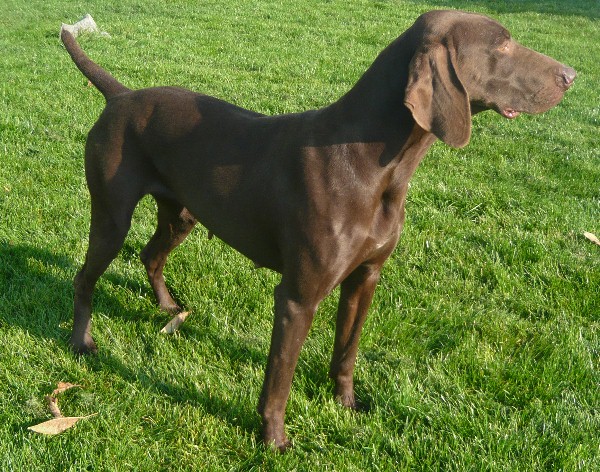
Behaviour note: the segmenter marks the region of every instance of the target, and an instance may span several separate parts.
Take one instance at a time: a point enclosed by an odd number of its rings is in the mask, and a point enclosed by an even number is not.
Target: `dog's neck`
[[[330,121],[332,126],[337,132],[342,134],[345,142],[378,142],[393,143],[401,148],[412,133],[414,121],[410,112],[404,104],[405,91],[410,61],[413,56],[413,49],[402,46],[411,39],[402,35],[379,54],[373,63],[352,88],[336,102],[322,110],[325,119]]]
[[[405,34],[401,36],[380,53],[374,62],[351,89],[336,102],[317,113],[323,124],[322,129],[328,131],[320,136],[328,136],[328,144],[343,143],[381,144],[381,146],[362,146],[364,160],[370,160],[381,168],[401,161],[408,150],[418,150],[419,157],[413,156],[411,160],[419,161],[436,138],[418,126],[404,103],[405,91],[410,62],[414,54],[414,49],[405,45],[413,42],[411,37]]]

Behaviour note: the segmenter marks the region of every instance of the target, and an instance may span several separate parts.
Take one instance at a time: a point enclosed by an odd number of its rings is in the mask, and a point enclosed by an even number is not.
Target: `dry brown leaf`
[[[97,415],[94,414],[82,417],[64,417],[61,412],[58,406],[58,401],[55,395],[62,393],[65,391],[75,387],[79,387],[81,386],[65,382],[58,382],[57,387],[53,392],[52,395],[46,395],[45,398],[50,411],[54,418],[52,419],[30,427],[28,429],[37,433],[48,435],[54,435],[59,434],[75,425],[79,420],[88,418]]]
[[[73,384],[66,382],[58,382],[57,387],[52,393],[53,397],[54,396],[72,388],[81,387],[80,385]]]
[[[171,334],[178,330],[180,326],[190,314],[189,312],[181,312],[174,317],[162,328],[160,332],[167,334]]]
[[[48,435],[54,435],[59,434],[72,427],[80,420],[89,418],[96,415],[96,414],[86,416],[82,417],[65,417],[55,418],[33,426],[29,427],[28,429],[37,433]]]
[[[55,418],[59,418],[63,417],[63,416],[58,406],[58,403],[56,398],[48,394],[45,398],[46,400],[51,413]]]
[[[600,245],[600,241],[597,236],[592,233],[586,232],[584,232],[583,235],[589,240],[598,245]]]

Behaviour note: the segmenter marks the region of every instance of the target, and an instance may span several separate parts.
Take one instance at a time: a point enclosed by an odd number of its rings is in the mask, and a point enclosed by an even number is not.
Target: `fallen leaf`
[[[58,382],[57,387],[52,393],[53,397],[54,396],[72,388],[81,387],[80,385],[73,384],[66,382]]]
[[[94,414],[82,417],[64,417],[61,412],[58,406],[58,401],[56,395],[75,387],[81,387],[81,386],[65,382],[58,382],[57,387],[53,392],[52,395],[46,395],[45,399],[51,413],[54,418],[52,419],[30,427],[28,429],[37,433],[48,435],[55,435],[61,433],[75,425],[79,420],[88,418],[96,415],[96,413]]]
[[[160,332],[167,334],[171,334],[178,330],[180,326],[190,314],[189,312],[181,312],[174,317],[162,328]]]
[[[96,415],[96,414],[86,416],[82,417],[65,417],[55,418],[51,420],[46,421],[37,425],[32,426],[28,428],[30,430],[40,434],[50,435],[54,435],[59,434],[72,427],[80,420],[89,418]]]
[[[59,418],[63,417],[63,416],[58,406],[58,403],[56,398],[48,394],[45,398],[47,402],[49,409],[51,413],[55,418]]]
[[[600,245],[600,241],[597,236],[592,233],[586,232],[584,232],[583,235],[589,240],[598,245]]]

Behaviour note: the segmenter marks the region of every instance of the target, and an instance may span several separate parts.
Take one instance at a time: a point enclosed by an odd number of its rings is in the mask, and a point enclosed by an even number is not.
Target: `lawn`
[[[600,471],[600,248],[583,237],[585,230],[600,236],[600,4],[597,0],[355,1],[136,1],[2,0],[0,90],[0,471],[75,470],[295,470]],[[154,231],[155,205],[149,197],[139,204],[125,247],[96,287],[93,331],[100,348],[98,356],[76,357],[66,345],[72,322],[73,277],[84,261],[89,225],[89,200],[83,169],[85,135],[103,108],[104,99],[77,70],[58,40],[60,22],[73,23],[89,12],[110,38],[86,35],[80,42],[89,55],[131,88],[176,84],[268,114],[294,112],[329,104],[350,88],[378,53],[426,10],[445,7],[473,10],[498,18],[520,42],[574,67],[579,77],[560,105],[544,114],[508,121],[491,111],[474,117],[471,144],[459,151],[436,142],[410,183],[405,230],[383,273],[362,337],[356,372],[358,398],[369,408],[363,413],[349,413],[335,403],[327,373],[333,338],[337,291],[321,304],[298,365],[287,410],[287,431],[295,446],[285,455],[275,454],[260,444],[260,419],[255,409],[263,378],[272,321],[272,291],[280,277],[267,270],[254,270],[253,264],[199,227],[172,256],[165,271],[172,291],[192,314],[178,333],[167,337],[158,332],[170,318],[157,309],[138,254]],[[61,410],[66,416],[96,415],[53,437],[41,436],[26,429],[51,417],[44,399],[62,381],[81,385],[58,396]]]

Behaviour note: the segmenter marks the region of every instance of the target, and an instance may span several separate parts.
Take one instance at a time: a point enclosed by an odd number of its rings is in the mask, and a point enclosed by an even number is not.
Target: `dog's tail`
[[[112,97],[119,94],[130,90],[118,81],[110,74],[90,59],[81,48],[71,33],[62,27],[60,36],[64,45],[77,67],[104,96],[107,100]]]

